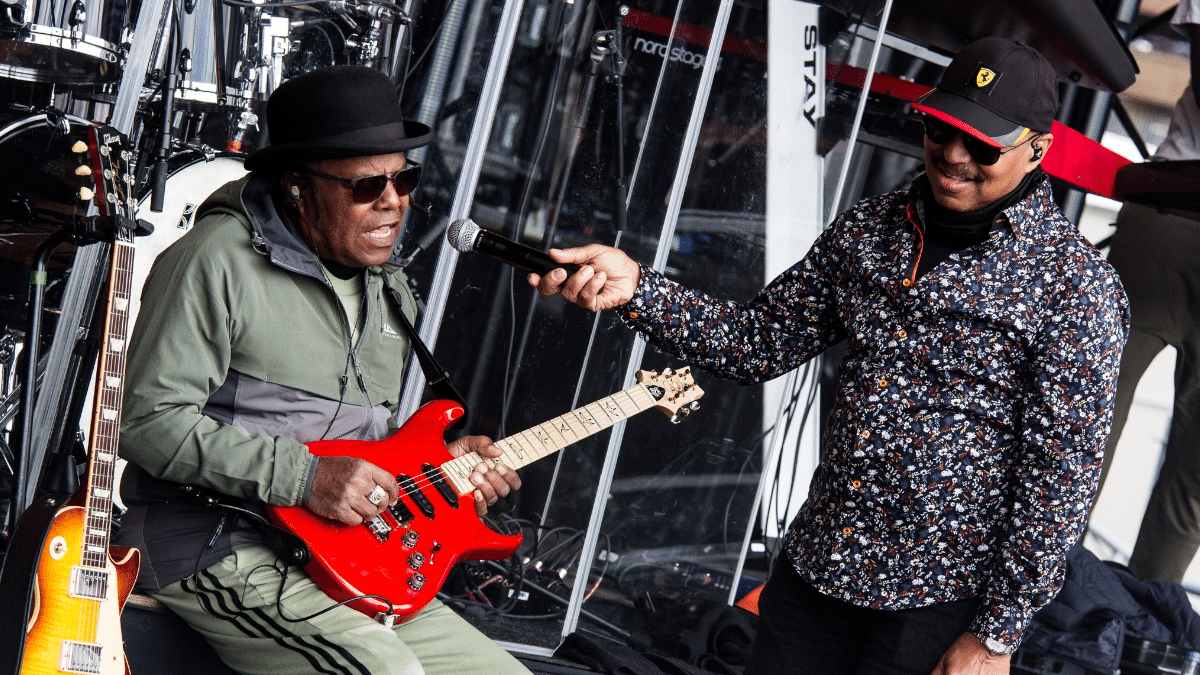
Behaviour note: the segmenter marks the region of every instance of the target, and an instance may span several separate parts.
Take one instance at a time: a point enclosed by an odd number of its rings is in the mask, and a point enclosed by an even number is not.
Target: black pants
[[[980,604],[980,599],[961,600],[912,609],[894,611],[866,609],[822,594],[802,580],[784,553],[777,560],[772,574],[759,599],[760,622],[751,662],[744,675],[929,675],[943,654],[969,627]]]

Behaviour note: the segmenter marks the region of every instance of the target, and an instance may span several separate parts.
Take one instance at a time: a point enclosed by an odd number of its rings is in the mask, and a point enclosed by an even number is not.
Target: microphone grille
[[[446,235],[448,241],[453,248],[460,252],[468,252],[473,250],[476,238],[480,231],[480,227],[468,218],[454,220],[448,228]]]

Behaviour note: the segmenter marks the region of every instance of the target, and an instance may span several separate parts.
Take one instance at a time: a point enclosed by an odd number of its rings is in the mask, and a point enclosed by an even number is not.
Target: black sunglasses
[[[357,203],[371,203],[378,199],[385,190],[389,182],[393,184],[398,196],[403,197],[415,190],[420,181],[422,165],[415,162],[408,162],[405,168],[392,173],[353,178],[348,178],[326,173],[310,168],[301,168],[299,172],[345,183],[350,186],[353,200]]]
[[[1027,142],[1035,140],[1042,134],[1034,134],[1018,145],[1002,148],[990,145],[970,134],[963,132],[956,127],[942,120],[925,114],[923,119],[925,135],[931,142],[941,145],[950,143],[958,133],[963,133],[963,146],[974,161],[983,166],[990,166],[996,164],[1001,156]]]

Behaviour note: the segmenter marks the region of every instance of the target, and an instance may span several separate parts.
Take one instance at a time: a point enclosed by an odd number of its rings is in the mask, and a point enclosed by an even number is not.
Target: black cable
[[[411,63],[405,74],[405,81],[414,74],[431,50],[440,40],[448,18],[457,0],[451,0],[447,5],[445,12],[439,21],[438,26],[426,47],[416,61]]]

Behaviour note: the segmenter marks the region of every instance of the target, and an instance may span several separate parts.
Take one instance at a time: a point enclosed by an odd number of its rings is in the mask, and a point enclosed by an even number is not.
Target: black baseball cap
[[[913,109],[940,119],[993,146],[1007,147],[1022,141],[1030,131],[1045,133],[1049,132],[1058,108],[1057,75],[1049,61],[1033,48],[1006,38],[988,37],[973,42],[960,51],[949,64],[936,88],[913,103]]]

